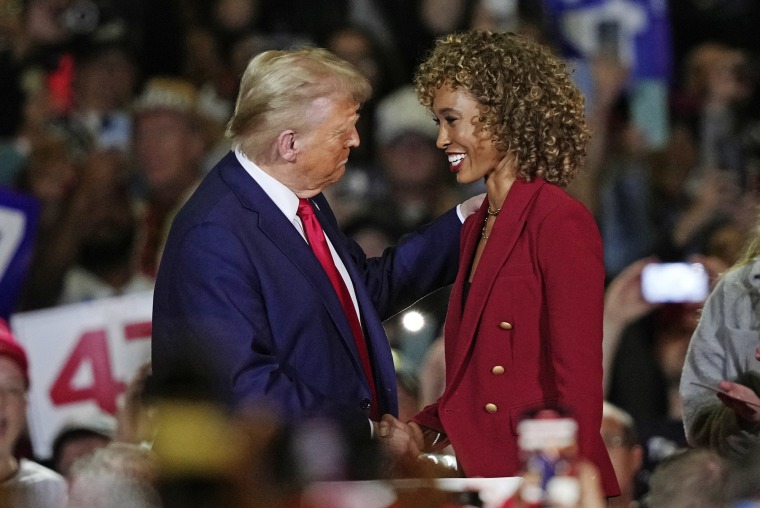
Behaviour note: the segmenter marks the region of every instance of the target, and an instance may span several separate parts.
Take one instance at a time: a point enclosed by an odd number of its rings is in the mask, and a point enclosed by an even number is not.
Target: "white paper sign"
[[[13,333],[26,350],[30,363],[29,429],[35,455],[41,459],[49,458],[52,452],[51,445],[56,433],[67,420],[83,410],[98,408],[115,415],[122,394],[135,372],[150,356],[152,301],[152,291],[139,293],[12,315],[10,323]]]

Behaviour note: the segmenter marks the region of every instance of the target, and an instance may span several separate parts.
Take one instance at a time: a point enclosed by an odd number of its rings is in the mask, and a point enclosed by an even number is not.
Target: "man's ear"
[[[295,162],[298,151],[296,147],[295,132],[292,130],[285,130],[278,135],[276,145],[279,156],[289,162]]]

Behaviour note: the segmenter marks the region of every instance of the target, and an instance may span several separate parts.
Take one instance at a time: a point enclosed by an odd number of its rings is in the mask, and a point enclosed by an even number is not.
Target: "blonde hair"
[[[738,268],[749,264],[755,261],[760,255],[760,215],[759,215],[753,228],[745,242],[741,255],[732,268]]]
[[[544,46],[512,33],[496,33],[479,30],[471,30],[439,38],[429,56],[419,67],[415,77],[415,86],[422,104],[430,109],[437,91],[443,86],[466,92],[478,101],[481,113],[479,120],[500,152],[514,155],[518,168],[518,177],[528,181],[540,177],[551,183],[564,186],[572,180],[585,161],[589,132],[584,115],[584,97],[569,75],[565,63]]]
[[[270,162],[275,158],[274,143],[278,135],[285,129],[306,129],[313,120],[306,113],[308,107],[318,98],[350,99],[360,105],[371,96],[371,84],[354,66],[322,48],[307,47],[294,50],[274,50],[262,52],[250,61],[242,77],[240,88],[233,115],[227,126],[226,136],[238,144],[247,155],[262,162]]]

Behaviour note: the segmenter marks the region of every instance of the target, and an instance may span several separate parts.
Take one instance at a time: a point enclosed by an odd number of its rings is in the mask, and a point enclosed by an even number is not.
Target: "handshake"
[[[440,451],[450,443],[444,434],[429,428],[424,428],[414,422],[405,423],[386,413],[379,422],[373,422],[375,438],[379,440],[381,447],[387,451],[392,457],[398,460],[415,460],[423,453],[429,452],[434,453]]]

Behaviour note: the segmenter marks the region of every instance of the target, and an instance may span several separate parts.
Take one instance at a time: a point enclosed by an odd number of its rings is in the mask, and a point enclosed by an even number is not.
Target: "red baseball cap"
[[[28,367],[28,361],[26,353],[22,346],[19,344],[13,335],[7,323],[4,319],[0,318],[0,356],[5,356],[12,360],[19,367],[23,374],[25,383],[28,389],[29,384]]]

